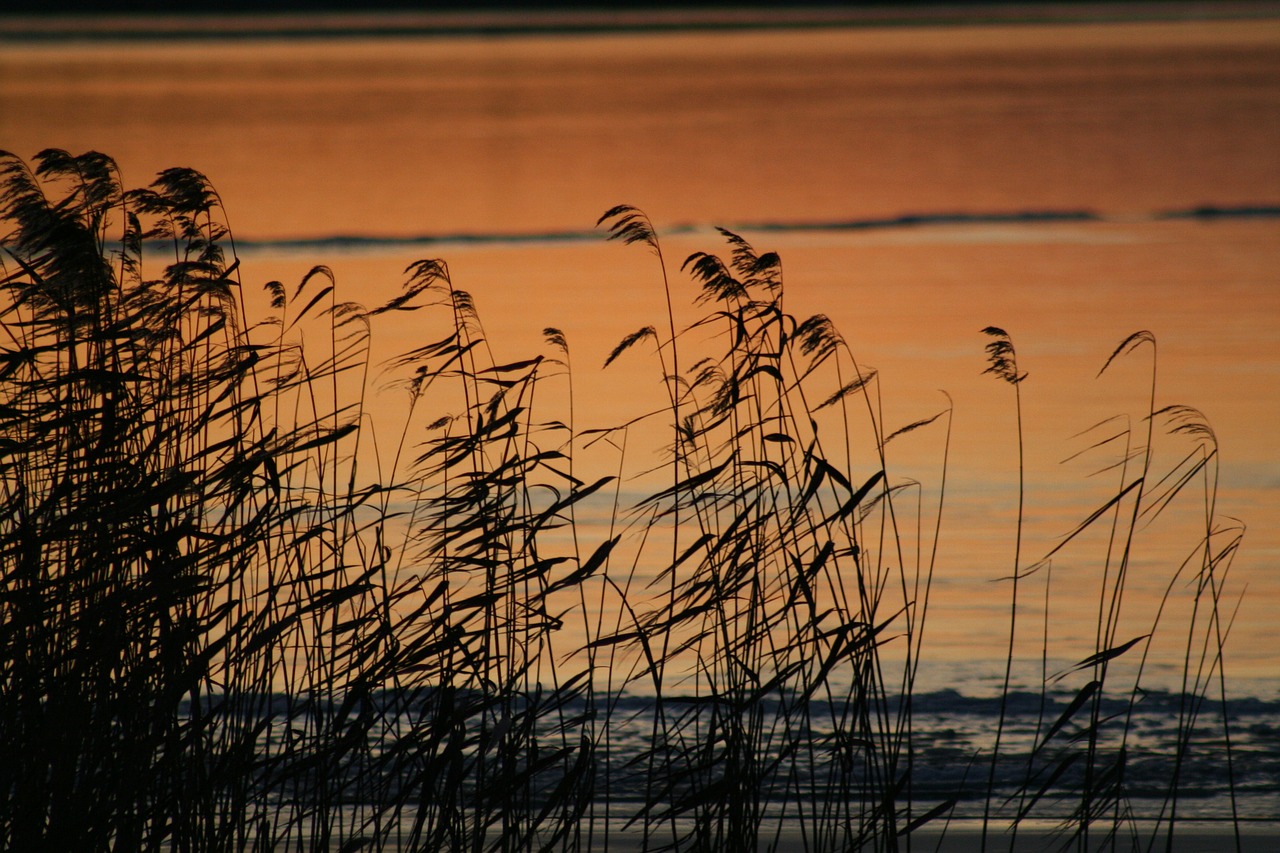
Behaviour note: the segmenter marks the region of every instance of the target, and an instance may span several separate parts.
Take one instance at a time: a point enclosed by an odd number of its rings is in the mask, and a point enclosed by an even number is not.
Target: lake
[[[1202,412],[1216,437],[1218,523],[1248,527],[1227,579],[1225,613],[1242,597],[1227,643],[1227,675],[1236,692],[1270,703],[1280,698],[1273,612],[1280,599],[1280,61],[1280,20],[939,26],[378,37],[2,41],[0,45],[0,147],[29,159],[45,147],[108,152],[135,186],[169,165],[197,167],[219,188],[250,292],[272,278],[294,283],[319,262],[332,267],[344,297],[373,304],[397,293],[405,266],[419,257],[445,257],[456,286],[473,293],[497,357],[513,361],[541,351],[544,326],[562,328],[573,349],[580,424],[616,424],[663,400],[653,353],[598,370],[615,343],[641,325],[666,323],[661,270],[643,249],[608,243],[592,226],[615,203],[638,205],[657,227],[683,322],[694,320],[693,287],[678,266],[691,251],[728,252],[716,225],[782,257],[790,313],[830,315],[860,362],[878,369],[886,432],[954,407],[922,686],[983,696],[998,688],[1008,629],[1007,577],[1013,564],[1018,474],[1017,412],[1011,387],[986,374],[986,326],[1006,329],[1017,348],[1026,457],[1026,523],[1019,562],[1024,571],[1109,498],[1116,485],[1084,451],[1097,438],[1086,430],[1122,412],[1138,425],[1150,405],[1152,348],[1144,346],[1097,374],[1128,335],[1147,329],[1159,347],[1155,408],[1184,403]],[[1205,514],[1198,498],[1145,526],[1122,636],[1141,634],[1179,562],[1197,549]],[[1053,659],[1065,666],[1093,652],[1098,550],[1054,555]],[[935,428],[902,439],[889,457],[902,477],[922,480],[922,507],[936,507],[944,435]],[[1185,650],[1175,635],[1153,644],[1152,679],[1173,687]],[[415,345],[413,324],[390,327],[378,342],[380,358]],[[1039,637],[1021,637],[1027,683],[1038,677]],[[403,397],[384,389],[376,403],[393,421]],[[1157,469],[1171,467],[1189,445],[1172,440]],[[923,552],[933,547],[932,509],[925,509]]]

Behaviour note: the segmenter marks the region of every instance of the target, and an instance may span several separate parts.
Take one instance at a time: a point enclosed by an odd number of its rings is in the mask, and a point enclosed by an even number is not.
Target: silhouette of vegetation
[[[1242,532],[1215,515],[1216,443],[1204,417],[1188,407],[1147,408],[1138,428],[1115,427],[1091,444],[1116,492],[1037,563],[1014,554],[1009,662],[1024,589],[1043,578],[1046,661],[1052,557],[1105,527],[1095,649],[1067,673],[1043,672],[1039,724],[1023,751],[1003,750],[1005,708],[983,772],[943,793],[918,787],[914,693],[938,551],[948,455],[941,453],[937,507],[923,507],[924,488],[895,474],[891,456],[907,434],[933,429],[949,445],[950,407],[895,429],[882,422],[877,373],[860,364],[827,317],[796,318],[783,311],[782,260],[723,230],[727,257],[698,252],[684,262],[704,315],[681,331],[657,231],[638,209],[616,206],[600,219],[610,236],[652,249],[667,292],[668,316],[624,339],[608,362],[655,352],[668,406],[605,429],[575,427],[569,341],[547,328],[547,354],[508,361],[493,357],[474,303],[439,259],[413,263],[398,296],[373,308],[340,301],[332,272],[316,266],[297,285],[265,284],[269,316],[250,317],[239,264],[212,185],[193,170],[168,169],[147,189],[127,190],[108,156],[47,151],[28,163],[0,152],[0,327],[0,837],[10,850],[582,850],[639,838],[646,850],[899,849],[920,827],[944,824],[980,800],[984,847],[1007,843],[986,829],[1056,816],[1069,843],[1141,846],[1175,839],[1183,768],[1217,696],[1225,699],[1223,583]],[[1126,781],[1144,669],[1118,667],[1176,629],[1161,622],[1166,604],[1191,589],[1175,761],[1158,821],[1137,824]],[[1204,525],[1141,636],[1119,633],[1142,527],[1200,487]],[[389,365],[408,400],[395,446],[376,446],[366,405],[371,335],[384,314],[420,311],[422,341]],[[988,328],[991,371],[1017,388],[1024,381],[1009,334]],[[652,422],[662,423],[664,463],[636,471],[625,447]],[[575,458],[584,447],[613,448],[617,469],[591,475]],[[1121,344],[1103,369],[1156,345],[1142,332]],[[1182,443],[1175,464],[1158,473],[1154,448],[1160,436]],[[568,412],[546,413],[547,383],[568,382]],[[1064,708],[1049,697],[1058,681],[1082,682]],[[1225,712],[1213,748],[1232,763]]]

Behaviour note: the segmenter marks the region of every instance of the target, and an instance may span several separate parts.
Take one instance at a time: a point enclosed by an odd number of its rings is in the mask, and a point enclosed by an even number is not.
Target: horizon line
[[[38,12],[0,13],[0,43],[76,41],[133,41],[153,39],[206,40],[256,40],[306,38],[340,39],[379,37],[423,37],[572,35],[825,28],[1143,23],[1268,19],[1280,17],[1280,3],[1275,0],[1239,0],[1210,4],[1188,0],[1076,0],[1072,2],[965,2],[844,6],[820,5],[779,8],[767,6],[740,8],[697,4],[674,8],[661,4],[642,9],[565,8],[416,11],[386,9],[363,12],[332,8],[321,11],[227,11],[171,12],[126,11],[43,14]]]

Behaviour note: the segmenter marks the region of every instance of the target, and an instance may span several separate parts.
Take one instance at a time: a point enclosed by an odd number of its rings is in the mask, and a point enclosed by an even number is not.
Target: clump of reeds
[[[943,508],[924,509],[919,484],[895,477],[889,457],[904,435],[927,427],[948,434],[949,410],[893,429],[880,420],[879,384],[824,316],[799,319],[784,311],[781,260],[725,230],[728,258],[697,252],[685,261],[705,315],[681,331],[657,233],[639,210],[618,206],[601,218],[613,236],[653,249],[667,293],[668,317],[625,338],[608,362],[654,346],[668,407],[611,429],[577,430],[572,414],[546,414],[547,382],[572,382],[568,340],[548,328],[548,354],[506,361],[492,356],[475,304],[438,259],[413,263],[401,294],[374,308],[341,301],[331,272],[316,266],[298,284],[266,283],[269,317],[249,317],[237,258],[210,182],[191,170],[167,170],[146,190],[126,190],[109,157],[42,151],[35,167],[0,153],[0,214],[6,229],[0,287],[0,757],[0,836],[8,849],[605,849],[626,831],[648,847],[713,850],[776,847],[798,835],[805,850],[898,849],[918,827],[950,815],[971,790],[928,801],[914,791],[913,699]],[[1239,536],[1213,526],[1213,434],[1193,410],[1151,405],[1142,442],[1125,430],[1096,445],[1120,448],[1117,492],[1046,559],[1098,524],[1113,526],[1102,568],[1097,645],[1075,669],[1090,678],[1055,721],[1044,720],[1030,755],[1005,756],[998,732],[983,792],[985,821],[1016,825],[1050,802],[1074,797],[1073,831],[1085,844],[1100,821],[1114,839],[1128,826],[1124,769],[1128,719],[1103,715],[1103,697],[1142,698],[1139,679],[1116,687],[1110,663],[1145,649],[1163,623],[1131,641],[1117,633],[1139,527],[1203,477],[1206,527],[1195,555],[1168,581],[1194,580],[1178,760],[1189,747],[1211,679],[1221,688],[1221,583]],[[420,310],[422,340],[390,365],[407,401],[398,443],[377,447],[365,407],[371,336],[381,314]],[[640,420],[664,420],[665,462],[634,474],[624,439]],[[1162,417],[1193,450],[1156,482],[1153,424]],[[620,448],[616,470],[593,477],[574,461],[580,445],[599,442]],[[991,329],[995,373],[1021,383],[1010,336]],[[1160,831],[1173,833],[1179,787],[1175,770]],[[1014,556],[1013,584],[1050,575]],[[588,501],[607,506],[605,523],[581,520]],[[1136,335],[1111,360],[1151,341]]]
[[[910,765],[909,684],[931,566],[906,563],[915,552],[894,511],[895,494],[905,486],[888,477],[885,448],[892,438],[877,419],[875,372],[860,366],[825,316],[798,319],[784,312],[781,261],[775,253],[758,253],[738,235],[721,231],[730,248],[729,259],[696,252],[683,265],[702,287],[698,299],[708,310],[687,332],[661,335],[649,327],[627,338],[613,356],[647,338],[656,342],[671,405],[670,481],[634,506],[647,537],[665,529],[665,555],[650,558],[660,592],[642,597],[603,643],[631,643],[644,662],[633,675],[655,699],[652,742],[643,759],[645,797],[638,815],[646,839],[690,849],[750,849],[779,840],[782,827],[802,827],[806,846],[816,849],[891,848],[914,820],[905,801]],[[642,213],[620,206],[602,218],[616,238],[648,244],[662,261],[657,238]],[[690,332],[713,341],[707,352],[680,371],[678,356]],[[890,640],[907,647],[906,666],[895,671],[879,653]],[[864,424],[867,455],[861,459],[848,449],[855,422]]]
[[[125,191],[109,157],[46,151],[34,171],[9,154],[0,169],[6,223],[0,399],[3,571],[0,832],[13,849],[232,849],[399,843],[427,848],[500,846],[511,850],[566,836],[581,810],[586,747],[563,708],[578,687],[560,684],[544,640],[556,622],[543,600],[573,572],[552,576],[566,559],[540,560],[537,537],[560,522],[583,488],[555,467],[556,450],[538,450],[528,405],[539,363],[488,365],[465,294],[451,290],[442,263],[417,264],[401,296],[372,310],[337,300],[331,274],[318,266],[295,287],[267,283],[273,317],[250,323],[215,193],[202,176],[188,170],[168,170],[147,190]],[[413,399],[447,383],[462,391],[462,407],[428,436],[404,471],[368,474],[364,403],[369,326],[380,312],[421,308],[433,301],[447,305],[450,332],[405,357]],[[559,495],[552,503],[531,496],[548,488]]]
[[[1082,849],[1174,849],[1185,761],[1198,740],[1221,751],[1237,848],[1239,844],[1231,735],[1227,715],[1223,650],[1230,623],[1223,586],[1244,531],[1238,523],[1217,517],[1217,440],[1201,412],[1183,405],[1157,406],[1156,339],[1149,331],[1136,332],[1121,342],[1103,364],[1099,377],[1146,348],[1152,353],[1145,404],[1081,431],[1086,444],[1072,459],[1097,459],[1092,475],[1115,477],[1115,487],[1102,502],[1033,563],[1022,560],[1024,505],[1021,484],[1023,465],[1020,385],[1028,375],[1019,371],[1014,343],[1004,330],[990,327],[989,371],[1014,387],[1018,439],[1019,485],[1016,543],[1013,558],[1008,658],[1010,666],[1016,653],[1019,585],[1043,582],[1041,712],[1029,751],[1006,757],[1000,750],[1011,671],[1006,666],[999,720],[984,797],[982,844],[987,846],[989,824],[998,813],[1012,844],[1020,826],[1030,819],[1054,820],[1061,844]],[[1182,668],[1172,755],[1153,756],[1149,746],[1140,745],[1133,723],[1148,695],[1147,659],[1154,648],[1181,650]],[[1053,560],[1066,561],[1076,589],[1097,589],[1095,636],[1091,648],[1051,649]],[[1165,569],[1142,564],[1143,541],[1157,539],[1151,528],[1178,503],[1191,512],[1179,520],[1173,540],[1185,550],[1180,561]],[[1163,591],[1154,610],[1142,610],[1126,594],[1136,573],[1155,569]],[[1163,759],[1166,782],[1161,791],[1133,790],[1128,774],[1131,762],[1148,760]],[[1077,662],[1064,670],[1050,673],[1047,660],[1064,655]],[[1135,796],[1161,801],[1154,814],[1134,808]],[[1050,693],[1059,694],[1068,691],[1052,717],[1046,717]],[[1101,554],[1092,553],[1084,543],[1091,535],[1101,541]],[[1179,619],[1170,625],[1167,614],[1181,597]],[[1221,710],[1218,719],[1204,719],[1214,703]]]

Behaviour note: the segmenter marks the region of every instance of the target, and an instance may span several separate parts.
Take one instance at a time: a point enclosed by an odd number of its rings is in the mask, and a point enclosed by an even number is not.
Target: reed
[[[1041,695],[1061,684],[1074,684],[1070,700],[1048,728],[1038,727],[1012,821],[1014,828],[1050,802],[1077,801],[1058,825],[1065,846],[1176,850],[1177,805],[1183,786],[1184,759],[1197,741],[1220,744],[1231,793],[1231,818],[1237,848],[1241,845],[1234,793],[1234,761],[1227,715],[1223,651],[1230,620],[1220,591],[1244,532],[1240,524],[1216,518],[1217,441],[1201,413],[1183,405],[1156,407],[1155,336],[1143,330],[1124,339],[1100,368],[1099,377],[1144,348],[1152,352],[1145,407],[1087,429],[1088,444],[1077,456],[1097,459],[1095,473],[1116,476],[1115,491],[1034,564],[1012,577],[1016,597],[1017,579],[1043,572],[1047,578],[1052,560],[1068,558],[1098,573],[1090,581],[1098,590],[1094,646],[1089,653],[1065,671],[1044,677]],[[1127,776],[1131,762],[1151,761],[1152,748],[1135,742],[1134,716],[1148,697],[1146,663],[1157,642],[1168,648],[1185,643],[1180,688],[1177,693],[1177,731],[1161,806],[1153,820],[1145,820],[1133,809]],[[1151,569],[1139,557],[1159,518],[1184,501],[1192,513],[1179,523],[1190,551],[1177,567],[1165,574],[1164,592],[1154,612],[1132,613],[1125,595],[1135,571]],[[1103,546],[1101,557],[1071,553],[1089,534],[1101,534]],[[1165,612],[1171,609],[1179,596],[1185,623],[1168,625]],[[1223,711],[1215,722],[1201,719],[1211,696]],[[1137,625],[1143,632],[1131,637],[1121,633],[1121,624]],[[1049,598],[1046,578],[1046,658],[1048,643]],[[1198,504],[1202,521],[1198,534],[1194,518]],[[992,780],[1000,756],[992,756]]]
[[[413,263],[398,296],[372,308],[341,300],[332,272],[317,266],[295,285],[266,284],[267,317],[250,317],[240,264],[211,184],[192,170],[166,170],[148,189],[127,190],[110,158],[45,150],[31,165],[0,153],[0,212],[7,231],[0,280],[0,465],[4,485],[0,515],[0,835],[6,849],[289,850],[587,850],[641,843],[646,849],[904,849],[915,832],[982,802],[983,846],[1069,802],[1064,840],[1079,847],[1174,844],[1182,768],[1202,738],[1208,698],[1226,699],[1224,583],[1241,534],[1215,514],[1217,442],[1201,414],[1185,407],[1146,406],[1139,430],[1119,429],[1091,446],[1118,482],[1116,493],[1035,564],[1015,552],[1005,695],[1018,645],[1019,593],[1107,526],[1100,571],[1096,644],[1060,681],[1079,685],[1063,708],[1045,664],[1038,731],[1022,754],[1004,748],[1005,705],[981,782],[941,792],[919,784],[914,694],[940,546],[951,408],[903,425],[883,423],[880,383],[823,315],[799,319],[784,311],[781,259],[724,230],[725,256],[697,252],[684,262],[702,315],[682,330],[658,233],[638,209],[616,206],[599,221],[610,236],[651,249],[667,296],[667,315],[622,340],[607,363],[653,350],[668,405],[601,429],[576,427],[568,340],[547,328],[548,353],[511,361],[494,356],[473,297],[455,287],[443,260]],[[1134,711],[1143,699],[1143,666],[1116,667],[1175,635],[1186,664],[1171,778],[1156,828],[1138,832],[1126,783]],[[1189,501],[1197,487],[1203,528],[1140,637],[1122,634],[1143,526]],[[370,339],[387,314],[413,311],[421,339],[388,367],[406,402],[392,442],[369,427]],[[919,430],[940,439],[938,505],[926,507],[922,485],[895,474],[894,455]],[[993,370],[1017,388],[1022,381],[1009,335],[991,328]],[[650,422],[666,437],[659,466],[633,462]],[[588,474],[576,456],[589,445],[614,451],[609,473]],[[1144,332],[1120,345],[1103,371],[1155,342]],[[1042,657],[1050,658],[1052,596],[1045,580]],[[1177,626],[1164,621],[1187,584],[1193,592]],[[1158,437],[1183,449],[1161,470]]]

